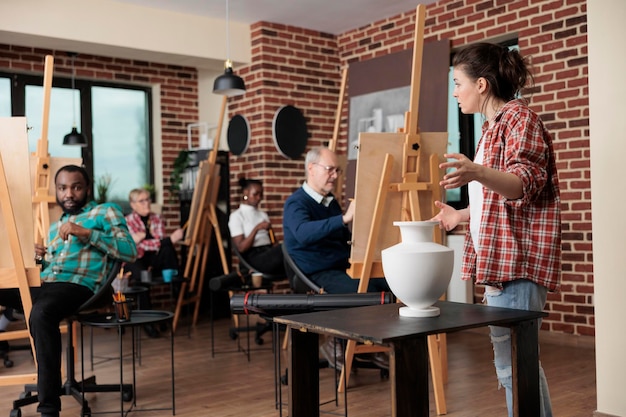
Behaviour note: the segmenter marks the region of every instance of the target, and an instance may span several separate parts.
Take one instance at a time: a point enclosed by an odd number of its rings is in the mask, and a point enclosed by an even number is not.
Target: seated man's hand
[[[35,259],[36,261],[40,261],[43,260],[44,257],[46,252],[46,247],[40,244],[35,243]]]
[[[182,228],[180,228],[176,230],[170,235],[170,239],[173,244],[174,244],[181,240],[183,237],[184,232]]]
[[[138,233],[131,233],[131,235],[133,239],[136,244],[140,243],[141,241],[145,239],[146,235],[146,233],[144,232],[140,232]]]
[[[82,240],[85,240],[89,238],[91,232],[90,229],[85,228],[77,224],[70,222],[66,222],[59,227],[58,232],[58,236],[64,241],[68,239],[70,235],[75,236]]]

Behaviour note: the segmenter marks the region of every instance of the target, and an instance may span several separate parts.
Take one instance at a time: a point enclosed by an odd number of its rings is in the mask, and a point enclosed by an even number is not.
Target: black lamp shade
[[[214,82],[213,93],[221,95],[225,95],[229,97],[244,94],[246,89],[244,82],[242,78],[234,74],[231,67],[227,67],[223,75],[219,76]]]
[[[64,137],[63,141],[63,145],[70,145],[83,147],[87,147],[87,142],[86,138],[83,134],[78,132],[76,127],[73,127],[71,132]]]

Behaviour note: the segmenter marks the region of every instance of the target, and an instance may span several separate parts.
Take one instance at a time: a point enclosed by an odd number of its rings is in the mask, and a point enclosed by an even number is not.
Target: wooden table
[[[538,355],[538,319],[547,316],[546,313],[441,301],[435,304],[442,310],[440,316],[431,318],[419,318],[399,317],[398,310],[403,304],[390,304],[275,317],[274,321],[292,327],[289,354],[289,415],[301,417],[319,417],[319,391],[318,344],[319,334],[327,334],[368,344],[388,344],[395,359],[389,362],[392,367],[390,376],[392,387],[392,417],[429,416],[428,363],[427,335],[446,333],[492,325],[510,327],[512,335],[514,415],[518,417],[537,417],[540,413]]]

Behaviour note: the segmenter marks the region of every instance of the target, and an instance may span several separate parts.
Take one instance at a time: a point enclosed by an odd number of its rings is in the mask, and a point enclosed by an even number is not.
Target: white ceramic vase
[[[453,250],[445,246],[432,242],[433,228],[439,223],[435,221],[412,221],[402,222],[398,221],[393,224],[400,227],[402,242],[382,250],[382,264],[385,277],[391,290],[398,299],[407,306],[399,309],[400,316],[411,317],[433,317],[440,315],[439,308],[433,305],[447,289],[453,272],[454,260]]]

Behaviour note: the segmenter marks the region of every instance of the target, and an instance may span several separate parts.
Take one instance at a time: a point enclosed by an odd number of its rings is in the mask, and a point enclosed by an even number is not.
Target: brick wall
[[[247,89],[246,94],[231,100],[229,104],[230,115],[237,114],[245,115],[249,120],[251,132],[251,143],[245,155],[231,157],[230,164],[231,176],[232,208],[237,209],[241,196],[236,182],[243,176],[262,180],[264,184],[264,199],[260,207],[269,213],[278,240],[282,240],[282,210],[284,201],[304,180],[304,155],[299,160],[290,160],[276,150],[272,133],[272,123],[276,110],[289,104],[301,110],[305,116],[309,135],[307,148],[325,144],[332,138],[339,87],[340,71],[336,40],[334,36],[310,30],[265,22],[260,22],[251,26],[252,64],[236,72],[245,79]]]
[[[179,207],[176,199],[172,199],[169,189],[173,162],[181,149],[187,148],[187,124],[198,121],[198,86],[196,69],[141,61],[80,54],[75,58],[76,79],[84,79],[149,86],[159,84],[161,89],[161,121],[163,156],[164,198],[163,215],[167,222],[169,232],[179,225]],[[66,51],[55,51],[0,44],[0,70],[4,71],[38,75],[43,75],[45,55],[54,55],[54,80],[58,77],[71,78],[71,61]]]

